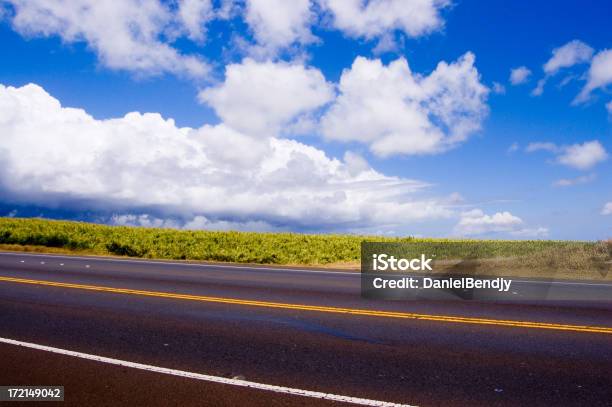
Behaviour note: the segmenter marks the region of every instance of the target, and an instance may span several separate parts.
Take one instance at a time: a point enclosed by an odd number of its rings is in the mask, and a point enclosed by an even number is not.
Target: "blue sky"
[[[4,57],[0,67],[0,156],[4,168],[0,177],[0,214],[15,216],[46,216],[119,224],[213,229],[276,230],[507,238],[608,239],[612,224],[612,57],[611,6],[605,1],[516,2],[420,0],[411,2],[317,0],[277,1],[131,0],[122,3],[79,0],[73,2],[1,0],[0,41]],[[533,95],[539,81],[547,78],[541,95]]]

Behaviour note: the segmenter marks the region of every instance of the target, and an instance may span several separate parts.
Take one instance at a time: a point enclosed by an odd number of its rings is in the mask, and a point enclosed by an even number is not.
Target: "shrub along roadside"
[[[438,259],[468,258],[472,259],[525,258],[529,266],[535,268],[544,265],[548,268],[560,269],[569,265],[575,268],[589,266],[591,259],[608,261],[612,255],[612,243],[580,241],[522,241],[427,239],[408,237],[399,238],[347,235],[323,235],[288,233],[266,233],[223,231],[198,231],[102,225],[90,223],[19,218],[0,218],[0,243],[5,249],[32,246],[52,248],[56,253],[58,249],[100,255],[112,255],[160,259],[209,261],[289,265],[333,265],[348,264],[357,265],[360,260],[360,242],[365,241],[410,242],[416,252],[430,253],[435,252]]]

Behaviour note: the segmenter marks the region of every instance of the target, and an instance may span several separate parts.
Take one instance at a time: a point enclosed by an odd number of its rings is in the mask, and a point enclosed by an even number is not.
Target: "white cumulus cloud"
[[[192,77],[205,77],[209,71],[209,66],[199,57],[192,55],[184,55],[171,46],[165,38],[165,30],[170,28],[175,20],[174,12],[166,5],[157,0],[124,0],[120,1],[104,0],[3,0],[12,5],[12,24],[16,31],[25,36],[60,36],[65,43],[85,42],[98,56],[102,64],[112,69],[125,70],[147,75],[169,72]],[[200,16],[188,16],[186,22],[190,33],[196,29],[194,20],[200,20]],[[194,0],[187,0],[178,8],[184,16],[186,4],[195,4]]]
[[[601,214],[604,215],[612,215],[612,200],[611,202],[607,202],[602,209]]]
[[[599,141],[595,140],[580,144],[576,144],[564,147],[563,152],[558,158],[559,163],[575,168],[583,170],[591,168],[597,164],[607,159],[608,155],[606,151]]]
[[[604,88],[611,84],[612,84],[612,49],[607,49],[597,53],[593,58],[591,62],[591,65],[587,74],[587,82],[579,94],[574,100],[574,104],[582,103],[588,100],[593,91],[599,88]]]
[[[480,209],[473,209],[473,210],[462,212],[459,221],[455,227],[454,232],[461,236],[488,235],[493,235],[504,234],[524,238],[530,237],[534,238],[539,237],[544,237],[548,235],[548,229],[543,227],[529,228],[523,227],[525,221],[507,211],[497,212],[491,215],[486,214]]]
[[[578,143],[570,145],[563,145],[559,146],[551,142],[537,142],[531,143],[526,147],[525,151],[529,153],[540,151],[545,151],[556,154],[556,161],[561,164],[574,168],[582,170],[588,170],[599,163],[604,161],[608,158],[608,154],[602,144],[597,140],[593,140],[582,143]]]
[[[543,69],[547,75],[554,75],[561,69],[570,67],[581,63],[585,63],[591,60],[594,50],[584,42],[577,40],[573,40],[560,47],[557,48],[552,51],[552,57],[544,64]]]
[[[327,230],[378,226],[392,228],[412,222],[451,217],[454,211],[443,200],[427,196],[427,184],[419,181],[386,176],[374,170],[356,155],[348,155],[344,161],[328,157],[323,151],[293,140],[248,136],[224,124],[196,128],[178,128],[172,120],[155,113],[129,113],[122,117],[104,120],[95,119],[82,109],[62,107],[59,101],[36,85],[30,84],[19,88],[0,86],[0,189],[5,200],[48,206],[74,204],[80,209],[116,213],[115,223],[141,223],[164,226],[154,219],[174,219],[184,226],[202,224],[214,227],[221,225],[268,225],[272,228]]]
[[[252,53],[272,56],[278,51],[295,43],[306,44],[316,40],[309,29],[316,16],[312,10],[310,0],[246,0],[245,19],[250,28],[259,47],[253,50]]]
[[[411,37],[418,37],[439,29],[443,26],[444,22],[440,14],[441,10],[450,5],[450,0],[413,0],[409,1],[397,0],[319,0],[320,6],[331,13],[333,26],[350,36],[369,39],[382,36],[394,30],[399,30]]]
[[[531,74],[531,70],[524,66],[511,69],[510,77],[509,80],[512,85],[519,85],[527,82]]]
[[[488,215],[479,209],[474,209],[462,213],[459,221],[455,228],[455,232],[462,236],[477,235],[493,232],[509,232],[514,230],[524,222],[519,218],[506,211],[502,212],[498,212],[492,215]]]
[[[532,91],[532,95],[539,96],[543,93],[545,84],[550,77],[555,75],[562,69],[571,67],[575,65],[589,62],[593,55],[594,50],[587,44],[579,40],[573,40],[553,50],[551,58],[543,65],[543,69],[545,76],[537,82],[536,88]],[[564,83],[569,79],[565,78]]]
[[[203,41],[206,33],[205,26],[206,23],[213,19],[215,14],[213,8],[212,0],[179,0],[178,16],[188,34],[189,38],[198,41]]]
[[[358,141],[368,144],[373,152],[381,157],[396,154],[432,154],[446,150],[463,141],[480,128],[482,122],[488,111],[486,100],[489,90],[480,81],[480,76],[474,65],[475,56],[468,52],[453,63],[440,62],[434,71],[427,76],[413,73],[405,59],[400,58],[385,66],[379,59],[356,58],[351,68],[343,72],[339,85],[339,96],[321,120],[323,135],[329,139],[345,141]]]
[[[251,59],[246,59],[241,63],[226,66],[225,81],[217,86],[208,88],[200,92],[199,99],[212,107],[220,118],[228,125],[244,133],[265,137],[276,136],[288,127],[302,123],[300,119],[308,119],[307,114],[331,101],[334,96],[333,86],[327,82],[321,72],[314,68],[307,68],[302,65],[280,62],[257,62]]]

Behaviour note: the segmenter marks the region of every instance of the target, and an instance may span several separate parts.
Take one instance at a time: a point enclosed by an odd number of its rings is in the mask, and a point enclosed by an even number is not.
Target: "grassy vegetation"
[[[0,218],[0,248],[11,250],[25,250],[63,252],[76,252],[100,255],[112,255],[160,259],[232,262],[289,265],[346,265],[357,266],[360,259],[360,245],[361,241],[410,242],[415,254],[426,253],[436,253],[437,259],[491,259],[497,261],[520,258],[529,268],[544,268],[557,271],[561,269],[572,272],[576,270],[596,269],[610,260],[612,256],[612,242],[556,241],[451,240],[444,239],[394,238],[371,236],[337,235],[315,235],[288,233],[272,233],[200,231],[114,226],[75,222],[12,218]]]

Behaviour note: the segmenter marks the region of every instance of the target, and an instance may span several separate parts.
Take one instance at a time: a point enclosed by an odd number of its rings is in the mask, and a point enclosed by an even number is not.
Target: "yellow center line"
[[[215,303],[241,305],[271,308],[356,315],[419,320],[470,324],[489,325],[569,331],[612,334],[612,327],[561,324],[540,322],[490,319],[483,318],[450,316],[361,309],[285,303],[217,297],[184,294],[165,292],[137,290],[133,289],[88,285],[39,280],[35,280],[0,276],[0,282],[6,282],[46,286],[77,289],[93,291],[176,299]]]

